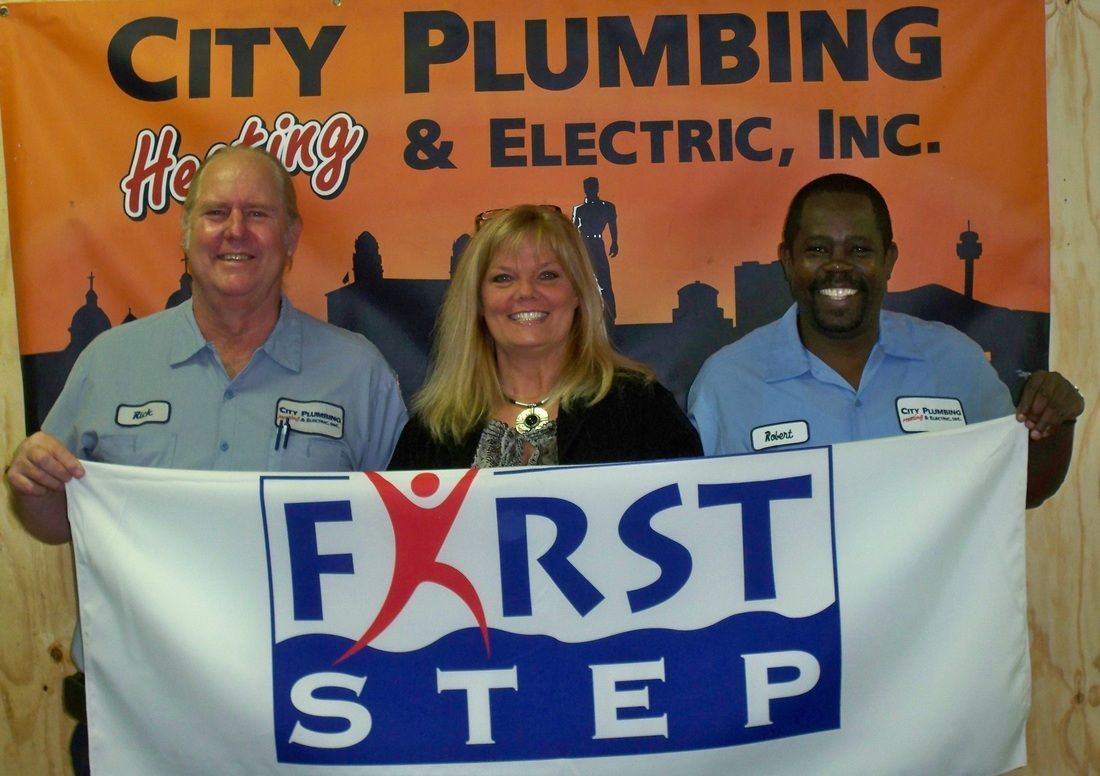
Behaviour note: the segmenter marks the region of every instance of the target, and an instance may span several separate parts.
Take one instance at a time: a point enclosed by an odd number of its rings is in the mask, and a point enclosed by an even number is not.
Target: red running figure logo
[[[358,652],[384,631],[401,612],[422,583],[433,582],[455,593],[472,612],[480,628],[488,655],[490,651],[489,635],[483,608],[476,590],[465,575],[453,567],[435,560],[451,529],[460,507],[478,471],[471,468],[437,507],[425,508],[416,505],[391,483],[375,472],[367,471],[366,475],[375,486],[388,512],[394,532],[395,550],[394,570],[388,593],[375,619],[356,643],[337,660],[336,665]],[[412,479],[411,488],[414,494],[422,498],[433,495],[440,486],[439,476],[425,471]]]

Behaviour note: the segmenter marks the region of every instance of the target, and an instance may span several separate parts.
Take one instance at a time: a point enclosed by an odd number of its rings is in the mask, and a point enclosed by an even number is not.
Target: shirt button
[[[233,390],[230,389],[225,391],[224,398],[228,400],[230,400],[234,398],[235,394]]]
[[[857,398],[854,403],[855,407],[860,407],[863,405],[862,404],[861,400]]]
[[[224,441],[220,443],[220,450],[224,452],[228,450],[229,448],[229,443]]]

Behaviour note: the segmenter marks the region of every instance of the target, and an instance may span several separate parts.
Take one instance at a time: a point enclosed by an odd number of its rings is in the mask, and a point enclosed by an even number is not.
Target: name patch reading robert
[[[318,435],[338,439],[343,438],[344,408],[338,405],[321,401],[300,401],[284,398],[277,401],[275,421],[276,425],[285,423],[289,425],[290,430],[299,433]]]
[[[899,423],[902,430],[907,433],[943,430],[967,425],[962,405],[958,399],[938,397],[899,397],[896,402]]]
[[[808,422],[800,420],[758,427],[752,430],[752,444],[754,450],[759,451],[774,447],[801,444],[809,440]]]

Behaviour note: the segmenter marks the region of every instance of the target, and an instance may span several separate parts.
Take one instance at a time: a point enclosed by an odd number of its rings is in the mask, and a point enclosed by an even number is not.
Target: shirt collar
[[[810,365],[808,353],[802,344],[798,333],[797,320],[797,304],[792,304],[771,331],[771,341],[766,344],[769,357],[764,376],[766,382],[771,383],[796,377],[810,371]]]
[[[280,313],[276,325],[260,349],[273,361],[288,370],[297,373],[301,371],[303,338],[301,314],[284,295],[281,300]],[[175,326],[169,356],[169,365],[175,366],[187,361],[206,349],[209,345],[200,331],[194,316],[192,301],[189,299],[168,313],[180,317]]]
[[[879,329],[879,338],[876,347],[880,347],[886,356],[917,361],[922,361],[926,359],[926,354],[914,337],[914,330],[904,315],[884,310],[880,312]]]
[[[809,354],[801,341],[798,331],[797,317],[798,313],[797,304],[792,304],[773,329],[768,351],[770,355],[765,374],[765,381],[771,383],[797,377],[812,370]],[[879,335],[868,364],[877,360],[875,351],[879,351],[882,356],[918,361],[925,360],[925,355],[914,338],[910,327],[905,324],[905,319],[900,315],[883,310],[880,314],[879,325]]]
[[[207,343],[201,334],[194,316],[191,298],[165,313],[173,318],[172,326],[173,332],[168,357],[170,366],[176,366],[192,358],[205,348]]]
[[[297,373],[301,372],[303,342],[302,323],[302,314],[293,306],[285,295],[281,297],[280,315],[275,327],[261,348],[271,359],[291,372]]]

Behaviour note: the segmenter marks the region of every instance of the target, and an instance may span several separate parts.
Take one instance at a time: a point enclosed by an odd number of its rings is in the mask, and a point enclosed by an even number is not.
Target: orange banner
[[[900,253],[887,305],[959,325],[988,350],[1003,377],[1045,365],[1049,283],[1042,2],[1031,0],[990,4],[877,2],[840,8],[791,2],[746,2],[620,3],[603,0],[533,3],[271,1],[221,5],[192,2],[64,2],[9,5],[0,22],[0,86],[21,352],[30,383],[57,369],[33,358],[75,348],[74,311],[112,326],[160,310],[183,289],[178,207],[197,162],[216,144],[239,142],[270,147],[294,172],[306,228],[287,287],[296,304],[319,317],[369,334],[395,364],[408,391],[419,383],[427,335],[457,245],[479,211],[524,202],[553,203],[568,212],[585,201],[584,179],[597,177],[599,198],[614,208],[594,216],[607,249],[616,237],[618,253],[610,259],[618,339],[628,351],[653,362],[681,396],[703,357],[790,304],[773,263],[785,208],[796,188],[819,174],[842,170],[879,185],[891,206]],[[395,354],[383,340],[398,336],[417,342],[418,355]],[[406,322],[410,298],[426,323]],[[683,354],[685,332],[700,353]],[[667,329],[691,318],[696,328]]]

